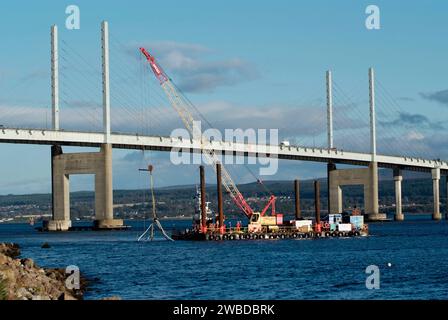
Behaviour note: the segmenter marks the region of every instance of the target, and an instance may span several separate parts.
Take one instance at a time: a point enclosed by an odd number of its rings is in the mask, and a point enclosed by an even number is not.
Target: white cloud
[[[179,87],[186,92],[213,92],[216,88],[224,86],[233,86],[240,83],[256,79],[259,75],[255,66],[249,62],[239,58],[231,58],[218,60],[213,58],[213,50],[198,44],[181,43],[168,41],[158,42],[147,43],[142,45],[153,54],[167,73],[172,75]],[[135,45],[128,51],[135,55],[136,46]]]
[[[412,141],[416,140],[419,141],[424,140],[425,138],[425,137],[422,133],[415,131],[411,131],[406,134],[406,139]]]

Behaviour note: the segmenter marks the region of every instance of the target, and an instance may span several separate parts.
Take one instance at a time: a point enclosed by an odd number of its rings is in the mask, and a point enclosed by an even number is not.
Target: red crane
[[[140,48],[141,53],[145,56],[153,72],[154,73],[172,106],[176,111],[190,134],[195,137],[201,137],[201,150],[208,163],[213,164],[213,167],[216,171],[216,164],[220,162],[218,157],[212,148],[208,139],[204,138],[201,132],[194,132],[194,130],[198,130],[193,126],[194,119],[192,110],[196,109],[193,104],[178,90],[164,71],[162,67],[158,64],[153,56],[144,48]],[[233,200],[248,218],[250,218],[254,212],[236,186],[228,172],[222,165],[222,181],[223,185]],[[272,215],[275,215],[275,203],[276,197],[272,195],[261,213],[262,217],[271,206]]]

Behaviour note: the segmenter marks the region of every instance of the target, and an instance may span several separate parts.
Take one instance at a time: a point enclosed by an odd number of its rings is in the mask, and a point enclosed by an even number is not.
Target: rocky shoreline
[[[20,259],[20,248],[17,244],[9,243],[0,243],[0,300],[79,300],[83,298],[83,281],[81,281],[81,289],[77,290],[68,290],[65,284],[66,276],[64,269],[51,269],[39,267],[32,259],[24,258]]]

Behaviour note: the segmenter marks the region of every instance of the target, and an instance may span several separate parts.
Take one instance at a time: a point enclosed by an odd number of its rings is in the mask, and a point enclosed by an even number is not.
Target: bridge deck
[[[299,146],[283,146],[211,141],[212,147],[217,153],[238,155],[264,157],[277,157],[281,159],[298,160],[320,162],[330,162],[354,165],[368,165],[372,160],[371,154],[366,153],[350,152],[334,149],[327,149]],[[105,133],[62,131],[43,129],[26,129],[0,128],[0,143],[28,144],[51,145],[55,144],[71,146],[98,147],[106,142]],[[168,151],[181,149],[190,152],[201,152],[200,141],[196,140],[156,136],[146,136],[128,134],[112,133],[109,141],[114,148],[146,150]],[[434,168],[440,168],[443,174],[448,174],[448,162],[444,161],[396,156],[377,155],[376,159],[380,167],[392,168],[399,167],[404,170],[421,171],[429,171]]]

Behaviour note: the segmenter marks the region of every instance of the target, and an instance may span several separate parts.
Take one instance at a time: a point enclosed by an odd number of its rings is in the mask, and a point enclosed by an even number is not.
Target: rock
[[[32,298],[32,294],[25,289],[25,288],[22,287],[18,289],[16,294],[19,299],[23,299],[23,298],[27,299],[31,299]]]
[[[100,299],[103,300],[122,300],[121,297],[117,296],[110,296],[112,297],[107,297]]]
[[[9,257],[14,259],[18,257],[20,254],[20,248],[18,244],[8,243],[0,243],[0,254],[3,254]]]
[[[3,265],[7,263],[12,258],[9,258],[9,257],[5,255],[0,253],[0,265]]]
[[[51,248],[51,247],[48,242],[46,242],[42,244],[41,248],[46,249]]]
[[[34,267],[35,265],[33,260],[28,258],[23,258],[25,259],[21,259],[21,262],[24,267],[25,265],[25,267],[30,269]]]
[[[43,295],[44,296],[37,295],[35,296],[33,296],[32,300],[51,300],[49,296]]]
[[[65,283],[66,278],[65,269],[47,269],[38,267],[34,260],[28,258],[16,259],[20,252],[17,245],[0,243],[0,299],[23,300],[55,300],[59,299],[70,300],[75,300],[82,299],[84,287],[79,290],[70,290],[66,288]]]
[[[15,283],[17,277],[15,271],[11,269],[5,269],[7,270],[2,270],[0,271],[0,275],[2,275],[2,278],[10,283]]]

